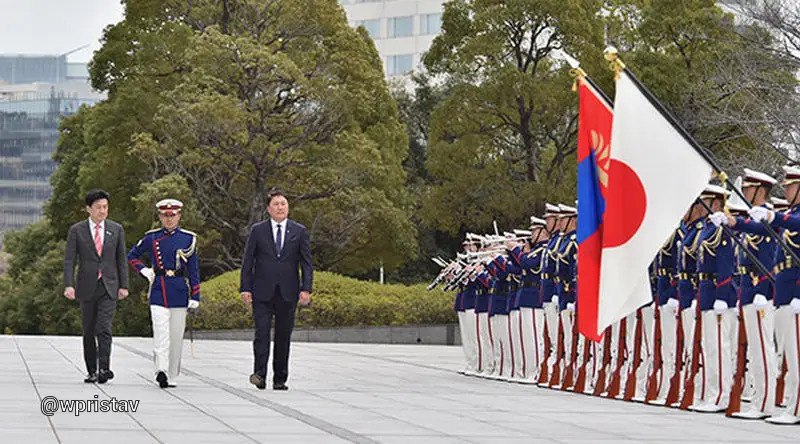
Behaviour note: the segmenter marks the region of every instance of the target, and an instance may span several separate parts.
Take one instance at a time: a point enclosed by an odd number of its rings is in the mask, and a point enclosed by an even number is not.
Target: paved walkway
[[[291,442],[323,443],[336,442],[391,443],[488,442],[551,443],[730,442],[743,443],[800,442],[800,427],[772,425],[728,419],[720,415],[707,415],[565,393],[529,386],[464,377],[455,372],[461,365],[461,348],[443,346],[294,343],[288,392],[259,391],[247,382],[252,361],[249,341],[196,341],[193,358],[187,340],[184,355],[184,375],[174,381],[179,387],[161,391],[153,380],[149,338],[115,338],[111,365],[117,377],[105,385],[84,384],[80,337],[0,336],[0,443],[148,443],[218,443]],[[63,400],[116,400],[104,407],[118,411],[73,413],[58,411],[47,417],[41,411],[43,398],[50,409],[51,396]]]

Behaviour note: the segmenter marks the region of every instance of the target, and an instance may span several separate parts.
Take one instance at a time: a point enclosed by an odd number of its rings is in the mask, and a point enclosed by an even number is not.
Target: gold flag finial
[[[618,52],[616,48],[612,46],[608,46],[604,51],[604,56],[606,60],[610,62],[609,65],[610,69],[615,72],[615,80],[618,80],[621,72],[625,69],[625,65],[619,57]]]
[[[572,86],[572,91],[577,91],[578,82],[580,81],[587,76],[586,72],[579,67],[577,67],[570,69],[570,73],[575,79]]]

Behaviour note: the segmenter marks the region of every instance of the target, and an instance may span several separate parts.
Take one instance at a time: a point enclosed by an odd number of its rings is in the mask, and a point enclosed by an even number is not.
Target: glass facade
[[[402,54],[400,55],[391,55],[387,57],[386,69],[389,76],[400,75],[406,74],[412,71],[413,67],[413,54]]]
[[[377,39],[381,38],[381,34],[380,30],[381,20],[379,19],[373,19],[369,20],[361,20],[355,22],[355,26],[363,26],[367,30],[369,34],[372,39]]]
[[[52,157],[59,136],[58,126],[62,117],[73,114],[84,104],[89,105],[95,103],[97,99],[78,98],[73,94],[52,91],[48,93],[38,93],[30,92],[19,94],[7,100],[0,99],[0,246],[6,232],[24,227],[41,219],[44,202],[49,198],[51,193],[49,179],[56,167]]]
[[[404,17],[393,17],[388,19],[388,37],[390,38],[409,37],[413,35],[413,16],[408,16]]]
[[[432,14],[426,14],[420,16],[420,35],[435,35],[439,33],[441,29],[441,25],[442,13],[434,13]]]

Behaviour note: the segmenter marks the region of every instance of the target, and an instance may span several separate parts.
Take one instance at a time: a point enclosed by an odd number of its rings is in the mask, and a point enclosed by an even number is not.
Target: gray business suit
[[[118,290],[128,288],[128,272],[126,258],[125,234],[121,224],[106,219],[103,237],[102,255],[98,255],[94,243],[94,228],[87,219],[72,225],[68,232],[64,265],[64,286],[75,288],[76,298],[80,304],[82,316],[84,357],[88,373],[95,373],[98,369],[107,371],[110,367],[111,331]],[[102,270],[102,278],[98,279],[98,269]],[[77,280],[75,276],[76,264],[78,268]]]

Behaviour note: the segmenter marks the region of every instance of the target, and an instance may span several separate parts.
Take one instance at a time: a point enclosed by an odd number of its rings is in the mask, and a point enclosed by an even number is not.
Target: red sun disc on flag
[[[647,206],[647,197],[642,182],[636,173],[627,164],[612,158],[609,170],[609,194],[606,204],[603,237],[603,245],[606,249],[624,244],[630,240],[638,230],[643,221]]]

